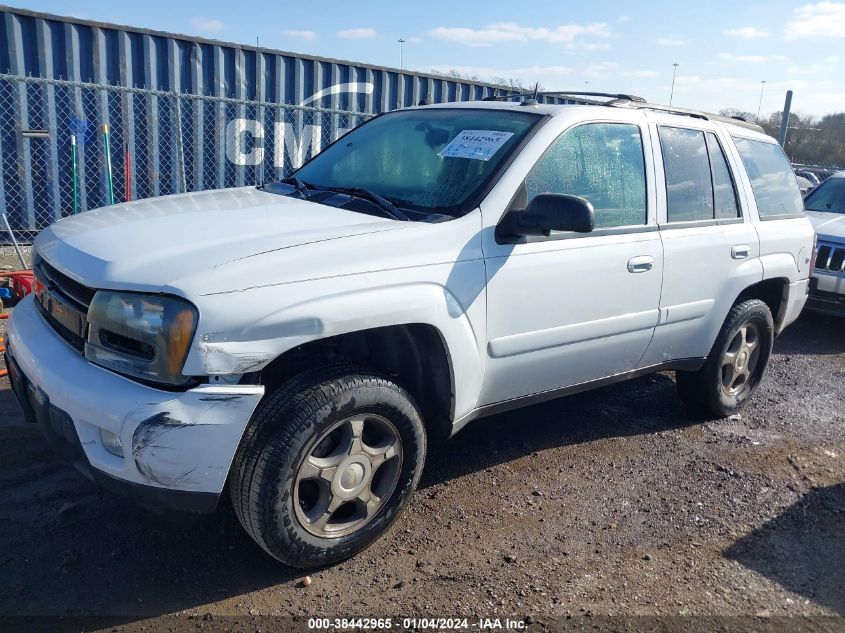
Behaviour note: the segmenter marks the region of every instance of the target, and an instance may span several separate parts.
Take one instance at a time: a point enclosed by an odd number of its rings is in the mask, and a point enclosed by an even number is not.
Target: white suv
[[[816,231],[818,242],[814,267],[812,271],[810,293],[806,309],[837,316],[845,316],[845,170],[832,175],[808,195],[804,202],[807,213]]]
[[[565,105],[487,101],[418,107],[383,114],[346,134],[283,181],[264,186],[194,193],[120,204],[58,221],[35,240],[37,293],[17,306],[8,327],[8,359],[14,388],[27,416],[40,424],[51,444],[91,477],[150,506],[212,512],[225,494],[247,532],[273,557],[303,568],[344,559],[366,547],[392,524],[419,482],[427,449],[477,418],[651,372],[674,368],[682,400],[715,416],[728,416],[749,399],[764,375],[774,337],[796,318],[806,301],[813,236],[792,171],[780,147],[752,124],[693,112],[670,111],[622,96],[604,103]]]

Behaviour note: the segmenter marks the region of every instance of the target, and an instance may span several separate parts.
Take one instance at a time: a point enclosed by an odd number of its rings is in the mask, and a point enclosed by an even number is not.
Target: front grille
[[[96,291],[70,278],[36,254],[34,261],[33,268],[36,280],[41,283],[49,294],[56,299],[67,304],[72,314],[78,313],[82,323],[81,328],[83,335],[71,329],[54,316],[39,300],[35,301],[37,308],[46,321],[62,339],[79,352],[84,354],[85,342],[84,336],[87,332],[87,323],[85,316],[94,297]],[[45,290],[36,288],[36,294]]]
[[[80,353],[84,354],[85,340],[63,325],[44,309],[40,302],[36,301],[35,304],[40,313],[61,338]]]
[[[832,273],[841,274],[844,272],[845,262],[845,244],[840,244],[820,242],[817,251],[815,266],[816,270]]]
[[[39,256],[35,258],[34,270],[36,277],[40,277],[42,282],[50,288],[58,291],[67,298],[75,302],[87,310],[93,300],[96,290],[89,288],[65,275]]]

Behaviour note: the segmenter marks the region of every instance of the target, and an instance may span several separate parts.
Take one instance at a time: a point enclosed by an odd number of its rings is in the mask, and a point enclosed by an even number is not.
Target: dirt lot
[[[192,525],[176,525],[96,488],[50,454],[36,429],[24,424],[5,380],[0,378],[0,614],[111,615],[128,624],[157,628],[175,614],[192,614],[200,624],[226,616],[289,615],[508,615],[540,617],[622,614],[779,616],[845,614],[845,332],[842,321],[806,315],[778,340],[768,375],[754,402],[735,418],[721,421],[690,420],[676,398],[671,374],[661,374],[477,422],[429,458],[422,486],[393,530],[369,550],[347,562],[311,574],[313,585],[301,587],[302,574],[271,561],[242,533],[231,514],[210,517]]]

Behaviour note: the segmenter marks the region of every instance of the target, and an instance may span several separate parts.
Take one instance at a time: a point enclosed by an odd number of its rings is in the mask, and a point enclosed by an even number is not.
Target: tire
[[[261,403],[254,414],[235,457],[231,474],[230,493],[234,511],[244,529],[269,555],[290,566],[304,568],[327,565],[349,558],[369,546],[392,525],[418,485],[426,453],[426,435],[419,411],[408,392],[383,375],[346,366],[331,366],[307,372],[283,384]]]
[[[760,300],[752,299],[735,304],[729,313],[702,368],[696,372],[676,371],[676,385],[680,398],[693,412],[709,414],[719,418],[724,418],[738,411],[751,397],[758,387],[764,375],[771,353],[774,336],[773,319],[768,306]]]

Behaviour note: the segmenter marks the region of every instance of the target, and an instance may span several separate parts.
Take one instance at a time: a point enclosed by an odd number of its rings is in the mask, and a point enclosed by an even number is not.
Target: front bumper
[[[107,488],[114,489],[149,506],[199,512],[213,510],[224,487],[235,452],[248,422],[264,392],[264,387],[248,385],[203,385],[184,392],[168,392],[143,385],[93,365],[63,341],[47,324],[35,308],[31,297],[27,297],[16,308],[8,322],[7,354],[15,391],[28,419],[38,422],[52,447],[77,467]],[[124,457],[115,456],[102,446],[100,428],[119,435],[123,445]]]
[[[845,276],[834,274],[814,273],[810,282],[809,296],[806,308],[811,311],[834,316],[845,317]]]

